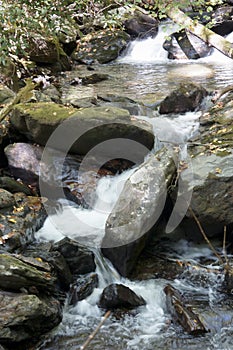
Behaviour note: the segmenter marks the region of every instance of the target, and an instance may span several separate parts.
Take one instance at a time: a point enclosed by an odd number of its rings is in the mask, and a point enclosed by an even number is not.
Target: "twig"
[[[202,227],[200,222],[197,217],[193,211],[191,207],[189,207],[189,210],[198,226],[202,235],[209,246],[218,259],[221,264],[224,264],[224,262],[220,255],[219,255],[214,247],[206,235],[203,228]]]
[[[109,316],[110,316],[111,312],[112,311],[107,311],[104,316],[100,323],[99,323],[97,327],[89,336],[85,342],[80,348],[80,350],[85,350],[89,344],[93,339],[100,329]]]

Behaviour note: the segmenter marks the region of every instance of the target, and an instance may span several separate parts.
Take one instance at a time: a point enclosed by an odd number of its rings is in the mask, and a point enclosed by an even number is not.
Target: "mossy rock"
[[[52,134],[63,121],[68,120],[66,131],[61,135],[53,147],[60,150],[67,150],[64,145],[64,141],[72,137],[75,141],[72,146],[71,152],[82,155],[87,153],[93,147],[100,143],[109,139],[122,138],[133,140],[144,145],[150,150],[153,146],[154,142],[154,138],[152,126],[147,122],[131,117],[128,111],[124,109],[113,107],[95,107],[78,110],[73,108],[51,103],[18,104],[14,109],[11,117],[11,121],[14,127],[31,141],[35,142],[41,145],[45,145]]]
[[[87,64],[97,61],[102,64],[115,60],[126,46],[130,40],[130,36],[123,31],[119,30],[102,30],[93,34],[89,34],[84,37],[77,42],[77,46],[76,50],[72,53],[71,58],[77,61]]]

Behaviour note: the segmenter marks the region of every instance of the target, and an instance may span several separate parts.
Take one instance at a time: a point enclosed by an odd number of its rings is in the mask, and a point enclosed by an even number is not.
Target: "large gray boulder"
[[[164,147],[155,154],[151,155],[129,178],[126,182],[119,198],[112,212],[109,216],[106,223],[105,235],[102,242],[102,252],[113,264],[118,271],[124,276],[128,276],[131,272],[137,260],[147,241],[149,234],[153,229],[161,213],[165,203],[167,187],[176,172],[176,155],[170,150]]]
[[[76,154],[84,155],[92,148],[96,145],[109,139],[121,138],[130,139],[140,143],[149,149],[153,148],[154,138],[152,127],[149,123],[131,117],[127,110],[114,107],[96,107],[79,110],[70,107],[66,107],[53,103],[26,103],[15,106],[11,119],[12,125],[21,133],[26,136],[29,140],[37,143],[41,145],[45,145],[49,138],[59,125],[68,120],[67,128],[57,138],[54,147],[63,150],[65,141],[77,135],[77,140],[72,146],[70,151]]]
[[[186,190],[192,191],[192,196],[190,205],[198,219],[201,223],[206,233],[211,236],[218,234],[222,235],[223,231],[224,225],[229,225],[233,223],[232,207],[233,199],[233,170],[232,166],[233,162],[232,134],[233,136],[232,119],[233,112],[232,103],[232,95],[220,101],[222,102],[215,105],[200,118],[200,134],[195,137],[189,145],[188,151],[192,161],[192,167],[182,170],[182,179],[187,182]],[[185,219],[185,225],[187,230],[191,229],[194,234],[195,226],[198,231],[197,226]],[[192,215],[188,210],[187,217],[192,218]]]

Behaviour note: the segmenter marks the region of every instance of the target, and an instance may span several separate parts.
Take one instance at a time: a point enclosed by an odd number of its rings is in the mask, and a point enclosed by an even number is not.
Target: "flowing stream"
[[[160,278],[133,281],[120,277],[108,261],[103,258],[97,248],[104,234],[105,222],[122,190],[125,181],[135,169],[131,169],[120,175],[102,178],[97,184],[95,202],[92,209],[84,209],[66,204],[62,211],[47,219],[43,227],[37,234],[38,240],[58,240],[64,237],[68,236],[81,242],[84,237],[87,243],[95,252],[99,285],[87,299],[79,302],[74,306],[65,305],[63,321],[38,348],[49,350],[61,349],[78,350],[100,321],[103,314],[102,310],[98,307],[98,301],[103,288],[112,282],[125,284],[146,300],[147,304],[139,308],[135,312],[126,314],[121,317],[110,316],[91,343],[88,349],[142,350],[159,349],[163,350],[174,349],[200,349],[204,347],[208,350],[215,349],[222,350],[233,349],[232,341],[233,327],[231,323],[233,313],[229,309],[222,311],[221,304],[225,297],[218,290],[221,280],[215,258],[209,248],[204,244],[197,245],[189,243],[183,239],[166,243],[164,247],[171,259],[190,263],[189,268],[185,269],[181,277],[172,281]],[[233,61],[214,51],[212,56],[195,61],[181,62],[172,62],[167,59],[166,51],[162,47],[164,37],[168,34],[161,29],[156,39],[149,39],[132,43],[124,57],[113,63],[99,68],[112,75],[111,81],[99,83],[98,90],[103,91],[109,91],[135,98],[147,105],[166,96],[178,83],[187,80],[202,83],[206,88],[214,90],[233,82]],[[211,308],[215,314],[215,332],[211,332],[201,337],[193,337],[184,333],[181,327],[171,323],[171,317],[167,311],[163,287],[169,282],[187,295],[195,295],[194,303],[203,309]],[[153,125],[156,136],[163,142],[176,142],[183,145],[197,131],[200,112],[161,118],[158,114],[144,115],[143,109],[140,118],[150,121]],[[207,274],[205,270],[201,268],[204,257],[212,272]],[[74,216],[80,221],[77,237],[77,226],[71,222]],[[208,318],[208,310],[205,317]]]

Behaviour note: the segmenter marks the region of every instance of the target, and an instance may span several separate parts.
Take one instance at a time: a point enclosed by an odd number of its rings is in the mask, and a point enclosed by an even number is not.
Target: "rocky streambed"
[[[87,63],[45,81],[19,100],[0,124],[0,152],[1,156],[0,197],[0,343],[3,349],[30,349],[59,349],[68,344],[71,349],[81,345],[107,309],[113,311],[107,326],[93,344],[94,348],[132,349],[156,347],[160,349],[170,349],[175,343],[179,350],[188,346],[195,349],[208,342],[219,347],[223,342],[224,336],[229,337],[233,317],[231,296],[232,286],[231,256],[232,250],[232,205],[233,201],[232,172],[232,90],[222,95],[224,83],[233,80],[228,70],[200,63],[209,73],[192,75],[192,83],[179,84],[197,65],[193,63],[181,65],[166,64],[143,66],[133,66],[117,63],[106,65],[90,64],[89,60],[105,63],[98,58],[85,55],[85,45],[98,46],[91,36],[89,42],[81,41],[72,59]],[[94,226],[89,237],[85,232],[79,238],[82,228],[78,224],[71,236],[63,228],[59,240],[51,227],[44,230],[43,240],[35,239],[35,234],[43,225],[47,217],[59,217],[67,204],[79,210],[83,208],[91,213],[96,201],[96,191],[102,180],[112,180],[127,169],[131,170],[110,212],[104,218],[101,239],[97,245],[114,266],[109,265],[96,250],[96,238],[99,234]],[[6,106],[16,95],[3,83],[0,87],[0,99],[2,107]],[[201,246],[204,240],[202,231],[215,243],[217,259],[207,246]],[[129,38],[118,34],[115,38],[122,49]],[[90,154],[85,164],[86,155],[99,144],[105,145],[102,149]],[[64,124],[69,126],[61,130],[56,140],[49,138]],[[226,254],[222,247],[223,233],[226,233]],[[119,46],[109,43],[116,48],[113,59],[118,56]],[[113,139],[119,140],[113,145],[106,142]],[[64,223],[65,229],[71,226],[71,221]],[[150,331],[147,317],[154,325]],[[226,76],[218,80],[219,71]],[[192,247],[196,254],[187,254]],[[229,348],[226,340],[223,350]],[[57,327],[57,332],[47,333]],[[160,81],[154,84],[156,75]],[[111,34],[101,33],[107,37]]]

